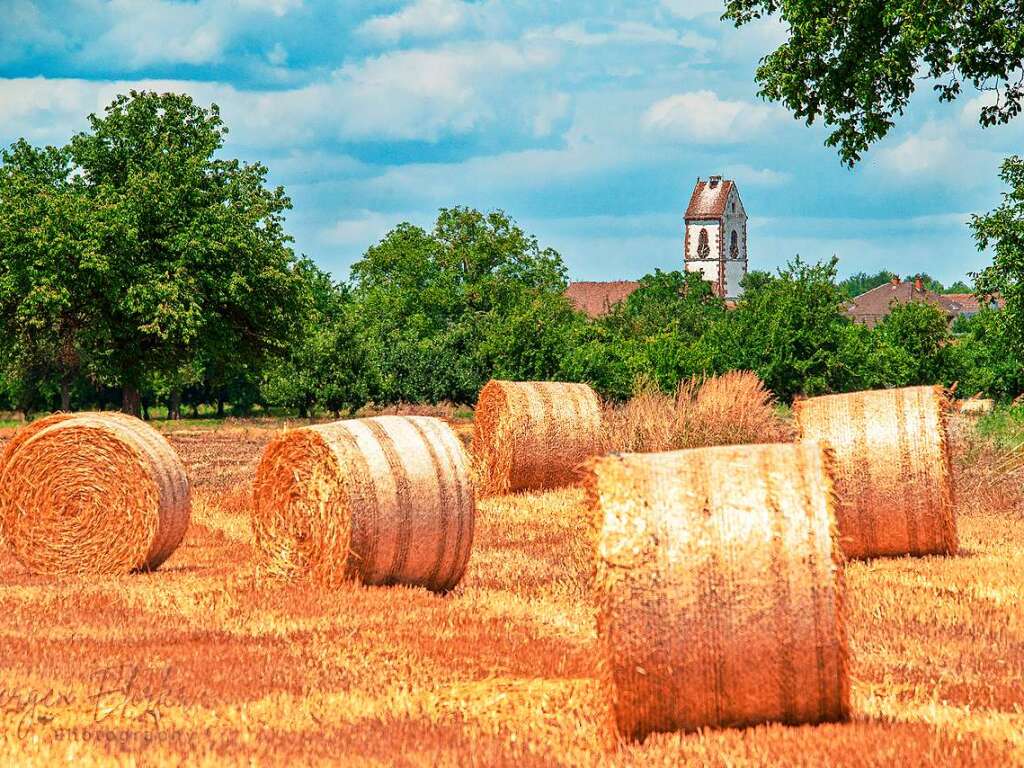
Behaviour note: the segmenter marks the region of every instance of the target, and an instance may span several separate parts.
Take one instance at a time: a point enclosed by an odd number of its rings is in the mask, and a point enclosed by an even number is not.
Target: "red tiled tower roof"
[[[728,199],[734,183],[729,180],[722,180],[721,177],[712,176],[708,181],[698,180],[685,213],[685,220],[697,220],[720,219],[724,218]]]

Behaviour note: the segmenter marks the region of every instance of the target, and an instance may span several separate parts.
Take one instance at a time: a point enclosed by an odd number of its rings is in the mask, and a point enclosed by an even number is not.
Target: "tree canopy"
[[[984,126],[1007,122],[1020,114],[1024,91],[1024,17],[1019,0],[828,0],[727,0],[724,17],[740,26],[763,16],[777,15],[787,27],[788,39],[762,59],[756,74],[762,96],[781,103],[797,117],[811,124],[820,119],[831,129],[826,144],[837,148],[843,163],[853,166],[872,143],[884,137],[905,111],[922,75],[931,81],[940,101],[955,101],[966,84],[993,96],[980,107],[979,122]]]
[[[89,129],[73,137],[67,147],[35,149],[20,141],[4,154],[0,185],[0,321],[10,337],[19,339],[17,363],[25,367],[44,356],[58,361],[63,371],[85,365],[91,378],[123,388],[125,410],[139,412],[139,389],[156,377],[178,389],[211,360],[219,369],[251,365],[285,343],[299,295],[299,279],[282,216],[291,205],[283,189],[266,187],[266,167],[217,157],[226,132],[215,104],[208,109],[196,105],[188,95],[133,92],[117,97],[101,116],[89,116]]]

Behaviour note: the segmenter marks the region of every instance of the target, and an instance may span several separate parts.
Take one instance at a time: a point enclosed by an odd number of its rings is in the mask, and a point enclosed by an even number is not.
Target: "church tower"
[[[711,283],[716,295],[728,299],[738,298],[742,292],[740,282],[747,272],[748,266],[747,237],[747,217],[734,182],[712,175],[706,182],[698,178],[685,214],[684,260],[686,272],[701,272],[705,280]]]

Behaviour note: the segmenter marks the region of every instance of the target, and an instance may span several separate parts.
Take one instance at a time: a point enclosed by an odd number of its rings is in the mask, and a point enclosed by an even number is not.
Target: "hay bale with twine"
[[[816,723],[846,719],[850,710],[843,560],[835,539],[830,458],[824,445],[808,443],[714,447],[655,454],[616,454],[595,460],[586,486],[595,515],[603,515],[598,542],[596,584],[603,681],[608,686],[619,734],[626,738],[641,739],[651,732],[744,726],[767,722]]]
[[[801,400],[793,405],[800,438],[827,441],[836,456],[836,484],[839,501],[837,514],[842,548],[849,558],[903,555],[954,554],[958,547],[949,451],[944,415],[949,403],[940,387],[917,387],[900,389],[859,392]]]
[[[592,388],[585,384],[554,382],[513,382],[492,380],[481,390],[476,407],[473,439],[474,473],[478,493],[483,497],[519,491],[549,489],[577,482],[582,476],[582,466],[588,459],[601,453],[604,440],[601,402]]]
[[[183,463],[163,436],[140,420],[120,413],[53,414],[20,430],[0,458],[0,530],[16,558],[30,571],[42,574],[113,574],[156,569],[175,551],[187,530],[190,517],[190,486]]]
[[[444,592],[457,586],[466,569],[474,535],[475,504],[468,459],[459,438],[444,421],[432,417],[384,416],[306,427],[284,433],[266,447],[255,476],[253,529],[263,570],[281,576],[306,576],[327,585],[353,579],[369,585],[407,584]]]

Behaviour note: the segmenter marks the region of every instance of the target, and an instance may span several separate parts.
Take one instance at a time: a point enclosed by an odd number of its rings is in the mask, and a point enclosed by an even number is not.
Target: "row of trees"
[[[869,387],[960,381],[962,389],[1009,397],[1023,390],[1019,275],[1024,274],[1020,233],[1024,230],[1024,162],[1012,157],[1002,171],[1012,190],[998,210],[973,222],[980,246],[994,245],[995,264],[978,276],[978,290],[1003,293],[1007,311],[987,311],[951,329],[937,308],[920,303],[898,308],[873,331],[850,322],[842,311],[847,298],[893,277],[887,272],[836,282],[836,261],[809,265],[798,259],[776,274],[750,273],[737,308],[729,311],[698,276],[657,271],[608,316],[590,320],[565,299],[566,270],[558,253],[542,247],[503,213],[457,208],[442,210],[432,231],[402,223],[354,264],[349,283],[340,283],[292,250],[282,220],[291,203],[281,188],[267,187],[265,166],[218,158],[226,130],[215,107],[206,111],[181,94],[133,93],[119,98],[65,147],[34,148],[22,140],[3,153],[0,173],[0,410],[78,409],[116,404],[135,414],[164,403],[172,417],[206,403],[247,413],[255,405],[284,407],[305,416],[318,409],[340,413],[370,402],[472,402],[487,378],[588,380],[607,396],[625,397],[641,379],[671,390],[685,376],[754,369],[781,398]]]

